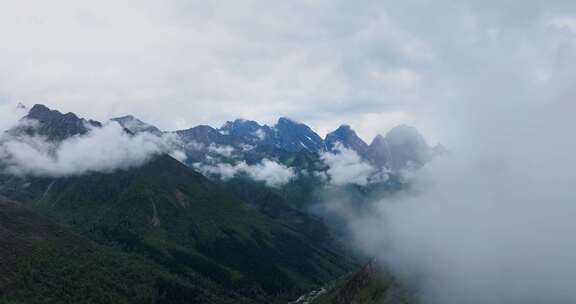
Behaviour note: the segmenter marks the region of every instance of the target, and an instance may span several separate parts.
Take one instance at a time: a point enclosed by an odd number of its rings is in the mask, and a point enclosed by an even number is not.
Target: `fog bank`
[[[572,286],[576,278],[576,188],[573,184],[576,179],[576,145],[574,134],[576,126],[572,117],[576,110],[574,103],[563,99],[550,100],[529,99],[518,102],[463,102],[451,108],[451,115],[470,118],[463,123],[450,120],[444,122],[446,128],[458,128],[469,136],[453,144],[451,153],[435,160],[423,169],[409,177],[410,188],[395,196],[375,202],[372,211],[361,215],[340,211],[341,216],[347,220],[349,230],[356,246],[393,270],[406,284],[418,291],[424,303],[571,303],[576,301],[576,292]]]

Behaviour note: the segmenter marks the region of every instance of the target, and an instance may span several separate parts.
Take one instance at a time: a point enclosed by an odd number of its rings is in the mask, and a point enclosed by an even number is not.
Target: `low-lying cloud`
[[[223,145],[212,144],[208,146],[208,152],[210,152],[226,157],[231,157],[235,150],[233,147],[224,145]]]
[[[374,182],[381,182],[387,180],[387,174],[365,161],[353,150],[338,144],[335,148],[335,152],[326,152],[321,154],[321,158],[328,167],[326,174],[331,184],[338,186],[349,184],[354,184],[364,186]]]
[[[497,101],[468,102],[455,106],[457,112],[445,113],[454,117],[491,118],[488,125],[485,119],[470,119],[465,123],[446,120],[455,129],[466,132],[469,137],[451,146],[452,153],[435,160],[410,178],[411,188],[399,194],[375,202],[370,212],[360,214],[343,211],[339,214],[346,219],[353,240],[357,247],[389,268],[420,296],[422,302],[428,304],[455,303],[487,304],[500,303],[575,303],[576,299],[573,283],[576,279],[576,245],[573,238],[576,233],[576,186],[576,143],[572,140],[576,126],[572,117],[576,110],[576,105],[571,101],[529,100],[503,103]],[[339,205],[337,199],[329,203],[334,206]]]
[[[23,176],[41,176],[60,177],[78,175],[95,172],[111,173],[117,170],[137,167],[142,165],[158,154],[170,154],[182,161],[184,156],[182,152],[174,149],[172,144],[174,139],[155,136],[149,133],[141,133],[134,135],[127,134],[120,125],[114,122],[110,122],[101,128],[93,128],[86,134],[71,137],[60,142],[51,142],[40,136],[12,136],[5,133],[0,142],[0,158],[3,171],[11,174]]]
[[[296,175],[292,169],[274,161],[267,159],[263,159],[261,162],[253,165],[249,165],[244,161],[233,164],[224,163],[210,164],[197,163],[193,166],[204,174],[207,175],[218,175],[221,179],[226,180],[230,179],[242,173],[246,174],[254,180],[263,182],[267,185],[273,187],[279,187],[291,181]]]
[[[19,119],[25,115],[26,110],[22,107],[18,107],[11,103],[0,103],[0,134],[4,133],[8,129],[18,124]]]

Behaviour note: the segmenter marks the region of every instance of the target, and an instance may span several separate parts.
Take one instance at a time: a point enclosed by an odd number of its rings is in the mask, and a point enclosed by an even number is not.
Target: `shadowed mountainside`
[[[299,225],[295,222],[277,220],[272,216],[260,212],[201,175],[168,156],[162,156],[140,168],[108,174],[97,174],[57,179],[27,179],[26,195],[18,198],[25,200],[34,210],[51,218],[86,237],[103,245],[111,246],[124,252],[145,257],[175,276],[191,280],[190,273],[195,273],[217,283],[223,288],[268,302],[278,298],[289,298],[353,269],[354,263],[340,253],[321,222],[309,219],[306,215],[299,213],[300,219],[305,219],[307,224]]]
[[[254,302],[224,289],[213,283],[198,276],[195,280],[186,280],[170,273],[147,259],[140,256],[121,252],[110,247],[102,246],[90,241],[60,225],[12,202],[0,198],[0,303],[135,303],[254,303]]]

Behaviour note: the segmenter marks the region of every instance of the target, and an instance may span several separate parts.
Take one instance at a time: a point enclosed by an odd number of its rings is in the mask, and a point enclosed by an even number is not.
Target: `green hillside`
[[[412,296],[404,290],[394,278],[384,270],[373,263],[369,263],[359,271],[340,280],[328,291],[313,299],[311,303],[316,304],[412,304],[416,303]]]
[[[132,255],[136,255],[182,281],[192,284],[200,277],[205,281],[212,281],[220,288],[264,303],[283,302],[353,269],[355,265],[344,256],[325,231],[320,221],[306,219],[306,215],[300,214],[300,222],[280,220],[248,204],[229,193],[225,187],[212,182],[171,158],[163,155],[141,168],[109,174],[96,174],[60,179],[34,179],[27,182],[27,196],[32,208],[98,243]]]
[[[135,303],[254,303],[209,281],[199,277],[195,280],[184,280],[168,272],[146,259],[136,255],[124,253],[97,244],[69,231],[65,228],[18,205],[0,199],[0,303]]]

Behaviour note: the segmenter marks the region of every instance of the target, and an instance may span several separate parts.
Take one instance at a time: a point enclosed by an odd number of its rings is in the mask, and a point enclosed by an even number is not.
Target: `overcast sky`
[[[100,120],[130,113],[164,129],[178,129],[203,123],[218,126],[225,121],[240,117],[272,124],[281,115],[308,123],[323,135],[343,123],[350,124],[367,140],[401,122],[417,125],[432,141],[452,142],[464,136],[460,123],[478,117],[453,117],[451,109],[464,101],[506,103],[510,101],[536,102],[569,95],[576,70],[576,1],[450,0],[355,1],[343,0],[244,1],[144,0],[126,1],[2,0],[0,6],[0,103],[40,103]],[[452,120],[449,128],[441,122]]]

